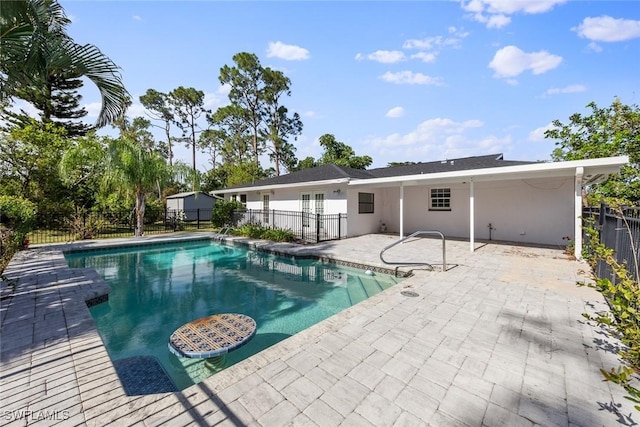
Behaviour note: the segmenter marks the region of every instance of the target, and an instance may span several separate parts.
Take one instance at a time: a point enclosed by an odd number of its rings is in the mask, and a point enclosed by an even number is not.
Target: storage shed
[[[193,191],[174,194],[166,198],[167,217],[175,217],[181,211],[184,215],[183,219],[186,221],[209,221],[215,201],[215,197],[203,192],[195,192]]]

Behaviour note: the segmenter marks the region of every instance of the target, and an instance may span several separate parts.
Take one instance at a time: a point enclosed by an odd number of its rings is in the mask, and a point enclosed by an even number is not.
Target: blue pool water
[[[95,268],[111,287],[108,301],[92,307],[90,311],[112,360],[116,361],[135,356],[155,356],[178,388],[183,389],[286,338],[395,284],[395,277],[380,274],[368,275],[361,270],[310,260],[279,257],[239,247],[230,247],[217,242],[198,241],[194,242],[138,248],[70,253],[65,256],[71,268]],[[255,319],[257,326],[256,336],[244,346],[213,363],[201,360],[177,358],[167,348],[170,335],[182,325],[195,319],[223,312],[243,313]]]

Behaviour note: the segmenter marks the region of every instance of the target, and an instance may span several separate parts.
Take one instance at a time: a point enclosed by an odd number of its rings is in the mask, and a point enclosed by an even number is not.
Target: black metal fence
[[[640,280],[638,273],[640,266],[640,261],[638,257],[640,249],[640,207],[624,208],[619,211],[603,205],[599,207],[591,207],[583,209],[583,218],[592,222],[594,224],[587,224],[595,227],[598,231],[600,241],[607,247],[614,250],[616,261],[621,264],[625,263],[630,274],[636,280]],[[601,278],[609,278],[614,284],[617,279],[610,266],[604,261],[599,261],[596,267],[596,275]]]
[[[28,236],[29,244],[58,243],[89,239],[97,239],[135,236],[136,220],[134,211],[102,212],[81,212],[73,215],[53,214],[42,215],[37,220],[37,227]],[[303,242],[314,243],[322,241],[340,239],[346,237],[346,214],[315,214],[291,211],[271,210],[248,210],[246,211],[234,211],[231,222],[235,225],[241,225],[250,222],[273,228],[287,229],[293,232],[297,239]],[[194,209],[192,210],[174,210],[154,211],[150,210],[146,211],[143,231],[145,235],[167,233],[182,231],[212,230],[212,209]]]
[[[100,212],[80,212],[72,215],[64,214],[48,214],[39,216],[36,221],[37,226],[28,236],[29,244],[55,243],[89,239],[96,239],[134,236],[137,222],[134,211],[104,211]],[[212,228],[211,221],[212,209],[172,210],[165,210],[158,211],[148,210],[145,215],[143,232],[145,235],[166,233],[178,231],[186,231],[207,230]]]
[[[232,215],[232,225],[237,226],[249,223],[259,224],[265,227],[285,229],[292,231],[298,240],[307,243],[315,243],[323,241],[342,239],[347,236],[347,213],[333,214],[317,214],[305,212],[274,210],[247,210],[245,211],[234,211]]]

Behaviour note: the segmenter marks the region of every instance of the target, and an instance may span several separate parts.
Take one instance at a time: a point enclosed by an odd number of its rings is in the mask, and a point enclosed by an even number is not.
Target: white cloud
[[[218,88],[217,93],[226,97],[230,93],[231,89],[231,85],[229,84],[225,84],[223,85],[222,85]]]
[[[543,127],[540,127],[530,132],[528,138],[529,141],[536,142],[545,141],[546,139],[544,134],[548,130],[554,129],[553,123],[552,125],[551,123]]]
[[[395,133],[384,137],[372,138],[364,144],[373,147],[377,155],[386,157],[393,156],[393,160],[404,160],[411,159],[427,161],[436,158],[452,158],[483,154],[490,152],[505,152],[511,143],[511,136],[499,137],[490,135],[478,138],[469,135],[469,133],[484,126],[483,122],[479,120],[470,120],[459,122],[446,118],[437,118],[427,120],[421,123],[412,131],[406,134]]]
[[[398,118],[403,116],[404,115],[404,111],[403,107],[399,106],[392,108],[386,113],[386,117],[391,118]]]
[[[83,108],[87,110],[88,115],[84,117],[89,118],[96,118],[98,117],[102,107],[102,103],[100,102],[94,102],[83,105]],[[131,115],[130,112],[134,107],[135,103],[134,105],[130,106],[128,110],[127,109],[128,116],[134,117],[134,115]]]
[[[410,58],[414,59],[418,59],[426,63],[430,63],[434,62],[441,51],[445,48],[459,48],[462,44],[463,39],[469,36],[469,32],[465,32],[464,29],[451,26],[448,29],[448,36],[435,36],[418,39],[407,39],[403,44],[402,48],[409,50],[419,50],[419,52],[411,55]]]
[[[435,62],[437,56],[435,53],[429,52],[431,53],[423,52],[419,52],[410,56],[413,59],[419,59],[423,61],[423,62],[430,63]]]
[[[226,96],[228,92],[225,93],[226,89],[225,86],[220,86],[217,91],[213,92],[205,92],[203,103],[205,108],[209,109],[214,110],[228,103],[228,99]]]
[[[588,49],[595,52],[602,52],[603,50],[603,48],[601,46],[594,42],[590,42],[588,45]]]
[[[486,24],[487,28],[492,29],[498,29],[504,27],[510,23],[511,23],[511,18],[507,16],[500,14],[496,15],[492,15],[486,20]]]
[[[267,57],[274,57],[286,60],[305,60],[310,57],[309,52],[307,49],[294,45],[288,45],[278,41],[276,42],[270,42],[268,46],[267,53]]]
[[[572,93],[576,93],[583,92],[587,90],[587,87],[583,85],[577,84],[566,86],[562,88],[551,88],[546,91],[545,90],[545,95],[565,94]]]
[[[438,50],[445,46],[454,47],[459,47],[461,44],[463,39],[469,36],[470,32],[465,32],[462,28],[452,27],[447,28],[449,36],[445,37],[441,36],[434,36],[421,39],[408,39],[403,44],[404,49],[434,50]]]
[[[469,13],[469,17],[474,20],[484,24],[489,28],[501,28],[509,24],[512,20],[509,16],[517,13],[532,14],[538,14],[548,12],[556,6],[567,1],[565,0],[466,0],[461,0],[462,9]]]
[[[138,15],[134,15],[133,18],[134,20],[138,21],[142,21],[142,18]]]
[[[495,72],[494,77],[500,78],[517,76],[528,69],[535,75],[544,73],[557,67],[562,62],[563,58],[559,56],[551,54],[545,51],[527,53],[516,47],[511,45],[498,50],[489,65]]]
[[[370,54],[365,55],[358,53],[354,59],[361,60],[366,59],[382,63],[394,63],[402,61],[406,59],[404,53],[396,50],[392,51],[384,50],[378,50]]]
[[[314,111],[307,111],[302,114],[303,118],[304,117],[312,118],[317,117],[317,113]]]
[[[618,19],[605,15],[598,17],[586,17],[579,26],[572,28],[580,37],[588,39],[592,41],[605,42],[616,42],[625,41],[640,37],[640,20]]]
[[[418,84],[429,85],[442,86],[443,84],[440,78],[427,76],[421,73],[414,73],[411,71],[401,71],[395,73],[387,72],[379,77],[383,80],[390,83],[399,84]]]

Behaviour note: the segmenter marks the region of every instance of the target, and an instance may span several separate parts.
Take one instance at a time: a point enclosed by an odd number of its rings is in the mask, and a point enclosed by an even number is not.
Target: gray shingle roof
[[[532,164],[537,162],[517,161],[505,161],[502,154],[491,154],[493,155],[478,156],[397,166],[379,168],[368,170],[356,169],[330,164],[298,171],[288,174],[261,180],[251,183],[226,188],[228,189],[290,184],[348,178],[355,179],[365,179],[425,174],[457,171]]]
[[[191,196],[197,193],[193,191],[189,191],[191,192],[187,192],[177,193],[166,197],[167,199],[182,198]],[[204,192],[198,192],[199,194],[198,193],[199,196],[203,195],[206,197],[212,197],[211,195]]]
[[[376,178],[411,175],[437,173],[487,168],[511,166],[530,164],[537,162],[517,161],[510,161],[504,160],[502,154],[491,154],[493,155],[478,156],[414,164],[389,167],[374,169],[367,171]]]
[[[365,170],[349,168],[332,164],[328,164],[317,167],[305,169],[287,174],[261,180],[251,183],[228,187],[228,189],[239,188],[246,188],[270,185],[279,185],[329,180],[350,178],[361,179],[373,178],[374,176]]]

